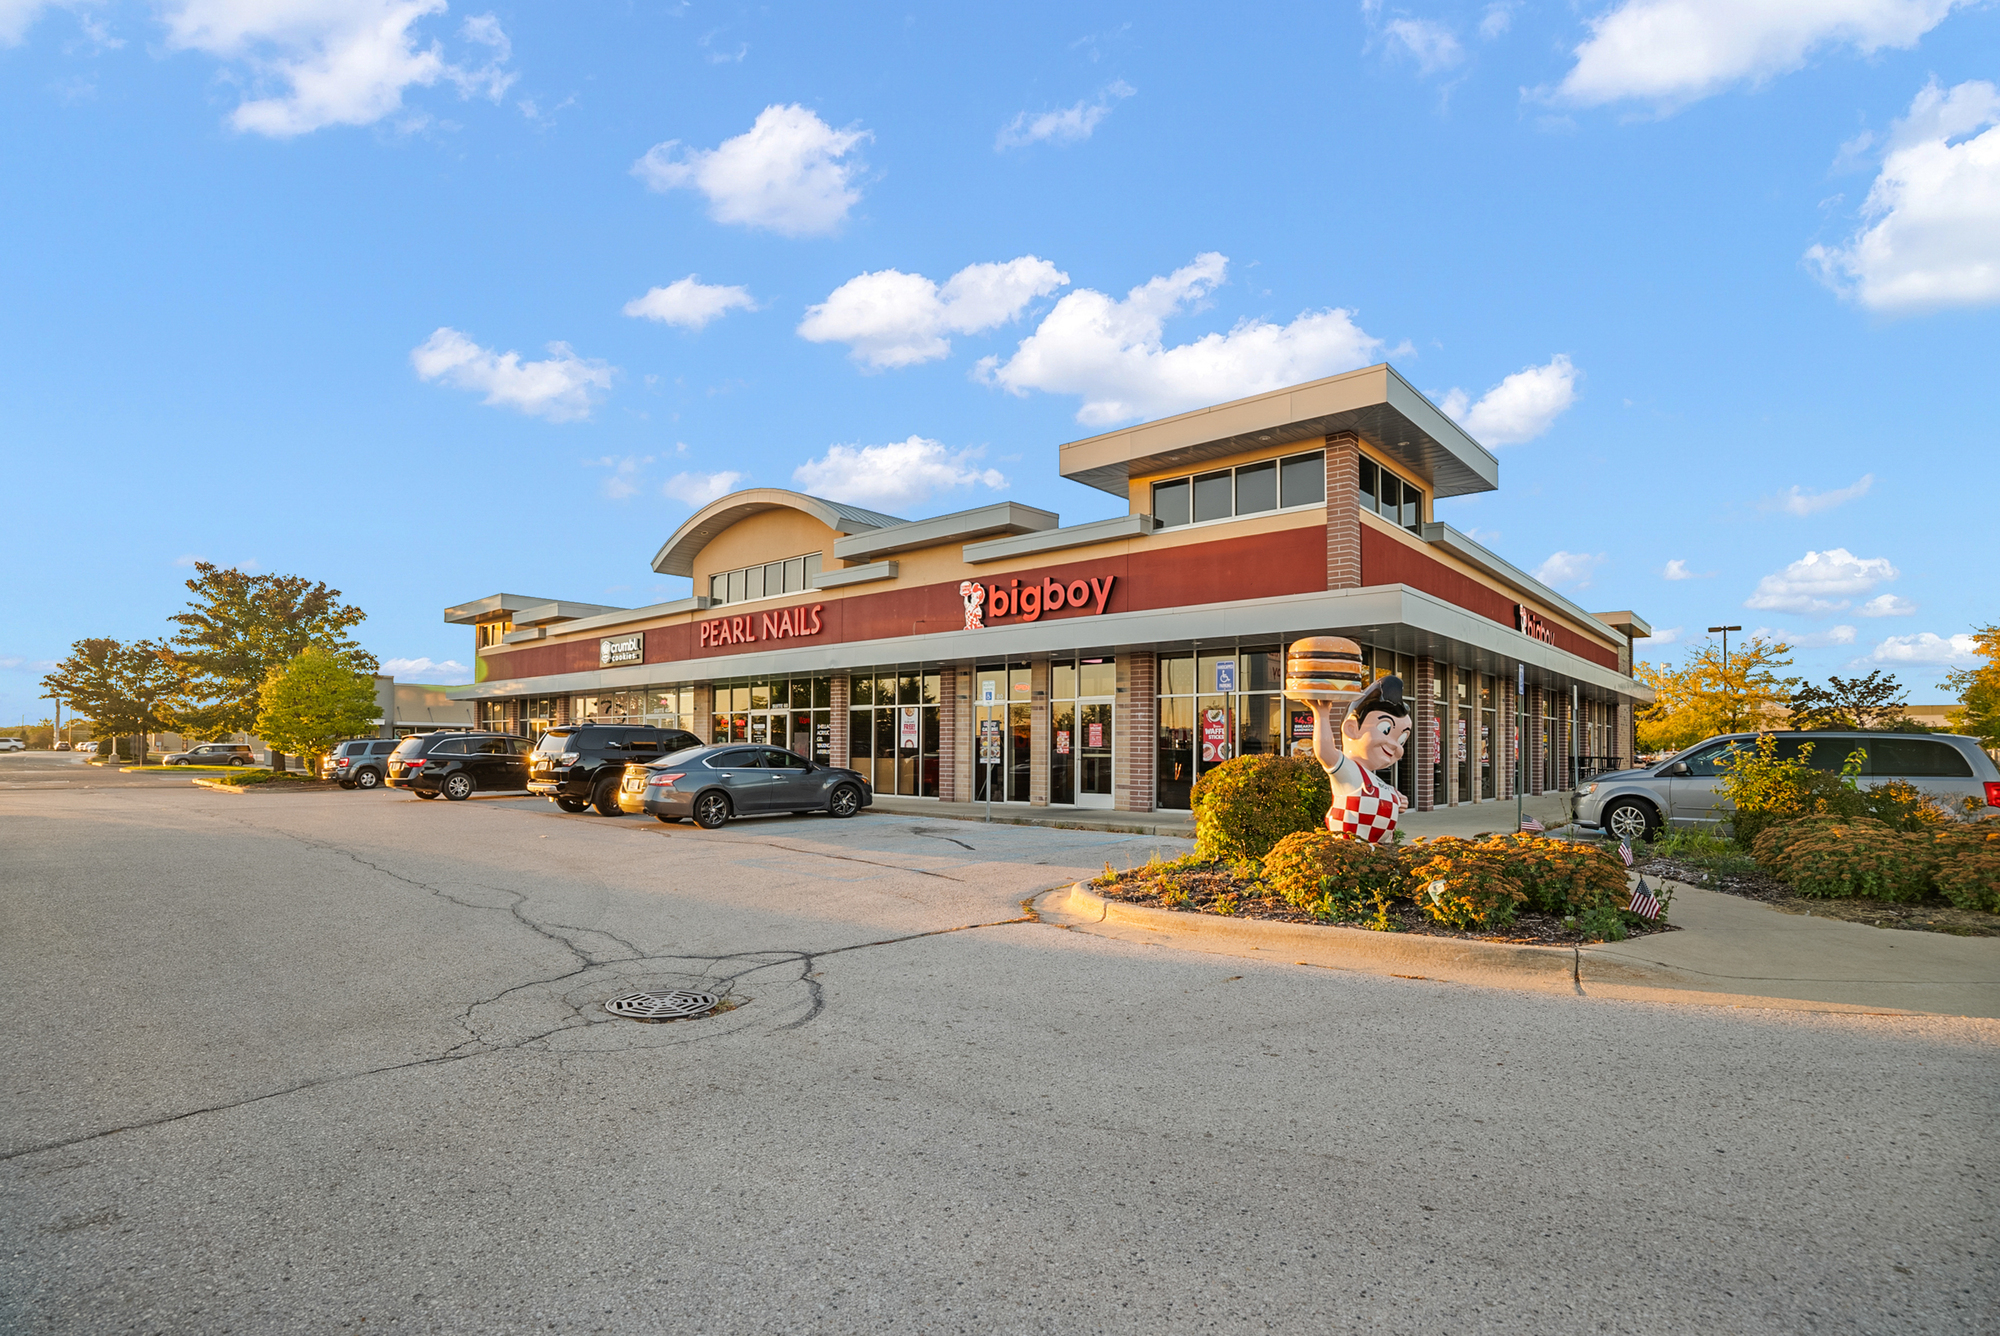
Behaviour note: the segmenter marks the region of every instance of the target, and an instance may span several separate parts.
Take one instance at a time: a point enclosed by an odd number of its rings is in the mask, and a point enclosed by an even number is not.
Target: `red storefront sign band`
[[[1046,577],[1037,585],[1031,575],[1025,587],[1017,577],[1004,587],[996,581],[987,592],[980,583],[970,582],[970,589],[965,591],[968,613],[966,629],[983,629],[983,620],[975,610],[980,600],[977,590],[985,594],[984,617],[997,618],[1013,616],[1032,623],[1042,615],[1070,607],[1090,615],[1103,614],[1117,577],[1109,575],[1101,578],[1077,579],[1066,583]]]
[[[700,624],[698,644],[703,647],[815,635],[821,631],[823,603],[773,612],[708,620]]]

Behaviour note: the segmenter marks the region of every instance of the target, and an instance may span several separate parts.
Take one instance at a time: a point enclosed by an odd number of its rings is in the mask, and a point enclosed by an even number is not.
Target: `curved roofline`
[[[797,509],[843,535],[906,523],[901,518],[789,490],[777,488],[749,488],[721,497],[696,511],[675,530],[653,559],[652,568],[663,575],[693,576],[695,555],[724,530],[750,515],[781,508]]]

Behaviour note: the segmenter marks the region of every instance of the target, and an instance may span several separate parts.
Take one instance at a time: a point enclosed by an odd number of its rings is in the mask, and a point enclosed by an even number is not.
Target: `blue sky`
[[[0,402],[14,559],[0,578],[0,718],[41,717],[37,678],[77,637],[162,635],[194,557],[327,580],[368,611],[363,641],[405,678],[447,676],[470,658],[468,631],[440,623],[443,606],[500,591],[636,606],[687,592],[647,560],[692,506],[728,485],[797,485],[914,517],[1010,496],[1085,521],[1123,507],[1055,475],[1056,445],[1119,424],[1387,358],[1500,454],[1502,490],[1440,505],[1440,516],[1594,608],[1635,608],[1663,634],[1649,655],[1671,660],[1710,623],[1785,631],[1810,676],[1888,665],[1922,698],[1996,606],[1983,571],[1997,490],[1993,388],[2000,378],[2000,6],[1935,0],[1613,0],[1609,4],[1380,4],[1228,11],[1211,6],[767,7],[643,4],[446,7],[442,0],[0,0],[1,226]]]

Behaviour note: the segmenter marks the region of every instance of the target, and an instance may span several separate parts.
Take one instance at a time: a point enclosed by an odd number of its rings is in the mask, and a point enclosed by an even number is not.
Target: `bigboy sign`
[[[1042,616],[1068,608],[1087,615],[1103,614],[1117,577],[1109,575],[1100,578],[1078,579],[1065,582],[1047,576],[1038,581],[1031,573],[1027,578],[1009,577],[1007,583],[966,582],[959,587],[966,609],[965,630],[981,629],[992,621],[1011,617],[1030,623]]]

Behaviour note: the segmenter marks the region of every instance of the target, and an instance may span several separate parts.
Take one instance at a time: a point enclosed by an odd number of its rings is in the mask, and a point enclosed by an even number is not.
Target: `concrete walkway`
[[[1191,812],[1162,809],[1145,813],[1063,807],[995,803],[990,810],[993,824],[1037,826],[1060,829],[1095,830],[1194,838],[1194,824]],[[1516,806],[1512,799],[1442,808],[1427,812],[1405,811],[1398,826],[1411,837],[1451,835],[1468,837],[1493,832],[1508,832],[1516,829]],[[987,805],[877,795],[871,810],[896,815],[983,822],[987,819]],[[1568,799],[1566,794],[1547,794],[1524,799],[1524,814],[1540,820],[1552,830],[1568,819]]]

